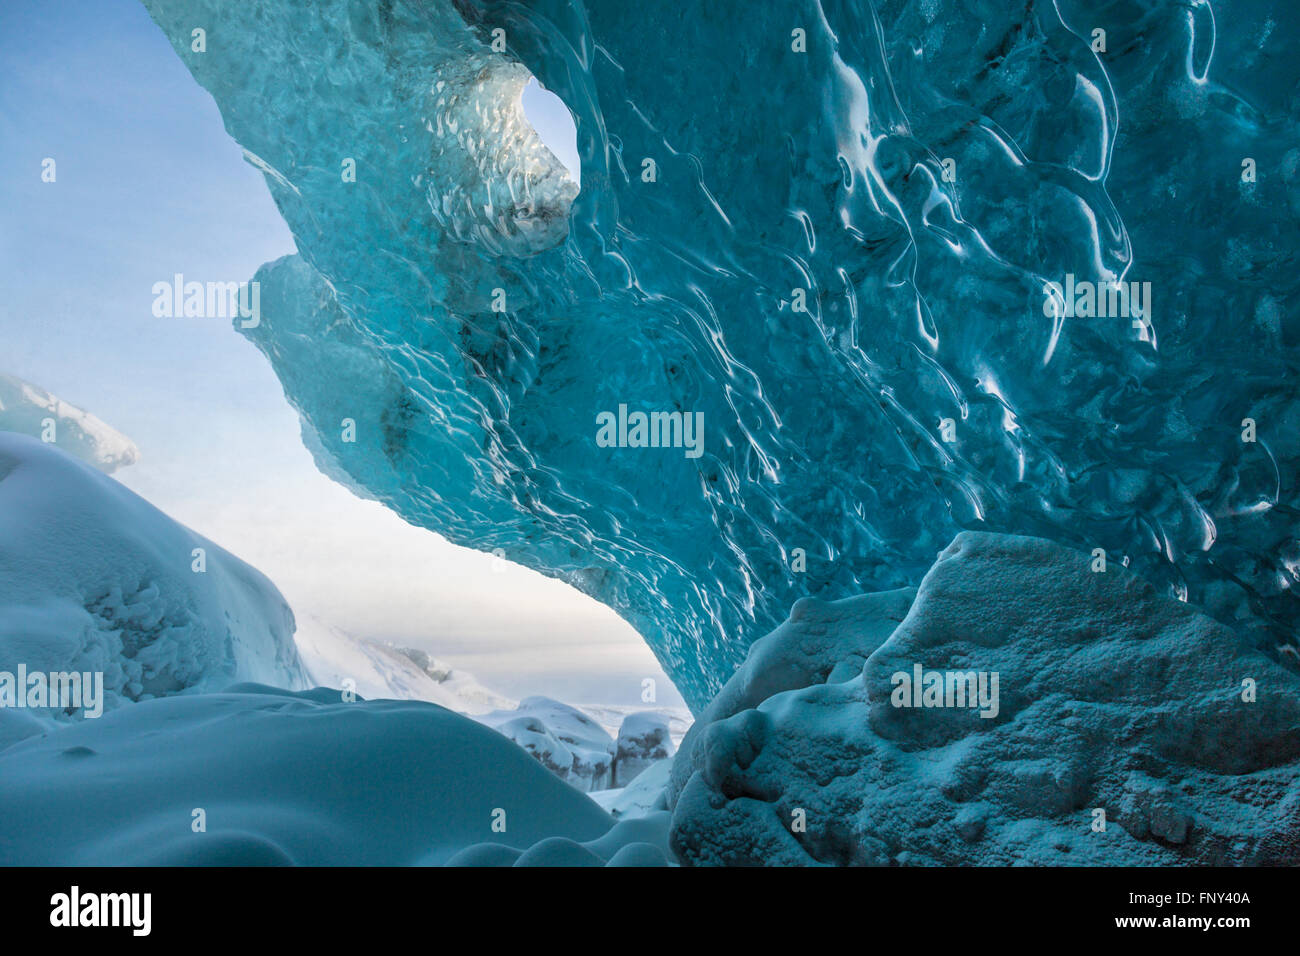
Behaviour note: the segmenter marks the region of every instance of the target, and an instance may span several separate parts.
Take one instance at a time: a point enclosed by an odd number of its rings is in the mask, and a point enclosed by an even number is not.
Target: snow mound
[[[794,605],[787,621],[751,645],[745,661],[688,731],[672,769],[672,796],[679,792],[699,766],[696,760],[699,753],[691,744],[710,725],[759,706],[765,700],[781,692],[858,676],[864,662],[890,635],[907,614],[916,590],[904,589],[860,595],[833,602],[801,597]]]
[[[856,639],[847,633],[806,649],[819,660],[802,688],[777,679],[778,691],[760,703],[694,726],[678,759],[690,775],[674,789],[673,848],[685,864],[1167,865],[1171,864],[1300,864],[1300,677],[1226,628],[1119,567],[1094,574],[1089,556],[1033,538],[962,532],[928,572],[904,621],[868,658],[859,676],[854,656],[843,669],[835,658]],[[925,673],[971,673],[998,678],[996,707],[963,706],[960,699],[901,693],[918,667]],[[879,634],[863,631],[858,637],[860,654]],[[863,618],[847,615],[844,628],[863,629]],[[754,687],[759,674],[736,675]],[[786,628],[798,625],[799,606]]]
[[[0,431],[12,431],[38,438],[45,433],[47,420],[53,422],[53,443],[63,450],[107,473],[136,463],[139,458],[138,449],[132,441],[96,417],[38,387],[13,376],[0,374]]]
[[[523,699],[515,710],[496,711],[474,718],[512,740],[558,777],[583,792],[606,789],[611,785],[615,743],[605,729],[577,708],[546,697],[534,696]]]
[[[348,686],[366,700],[383,699],[424,700],[464,714],[479,714],[516,707],[516,702],[483,686],[473,676],[445,665],[421,651],[353,637],[314,618],[301,619],[295,638],[299,652],[314,684],[337,688]]]
[[[601,848],[613,820],[591,801],[544,771],[535,761],[488,728],[435,705],[413,701],[341,701],[338,691],[322,689],[296,693],[255,685],[237,685],[225,693],[188,695],[144,702],[16,744],[0,754],[0,865],[439,865],[470,845],[505,839],[528,847],[556,837]]]
[[[661,867],[673,865],[667,841],[671,815],[661,810],[638,817],[622,820],[600,838],[585,843],[562,837],[553,837],[539,842],[524,850],[498,843],[485,843],[468,848],[449,860],[448,866],[485,867]]]
[[[16,433],[0,431],[0,672],[16,673],[21,665],[31,672],[102,672],[106,706],[197,689],[218,689],[234,681],[252,680],[292,687],[304,686],[305,678],[292,638],[295,623],[288,605],[267,578],[216,545],[175,522],[123,486],[53,446]],[[198,549],[204,562],[202,573],[195,570]]]

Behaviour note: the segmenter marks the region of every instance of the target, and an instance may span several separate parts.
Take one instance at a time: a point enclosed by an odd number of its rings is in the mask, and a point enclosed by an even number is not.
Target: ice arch
[[[1254,41],[1269,33],[1242,12],[1207,77],[1187,72],[1205,32],[1155,0],[1097,12],[1071,2],[1015,7],[979,0],[937,8],[925,1],[685,2],[667,23],[658,3],[471,0],[144,0],[268,182],[301,252],[261,269],[263,323],[247,332],[274,364],[322,470],[424,526],[564,579],[615,608],[640,630],[692,705],[702,705],[798,595],[831,597],[913,583],[959,527],[1035,533],[1095,549],[1242,626],[1282,633],[1295,624],[1297,405],[1283,383],[1296,372],[1296,276],[1279,250],[1296,247],[1295,121],[1241,118],[1288,115],[1279,91],[1295,88],[1300,57],[1272,50],[1282,76],[1253,76]],[[1068,275],[1096,284],[1119,278],[1152,282],[1159,305],[1147,324],[1045,311],[1043,287]],[[703,415],[704,452],[597,445],[595,416],[619,410]],[[519,111],[519,90],[533,74],[574,112],[584,185],[580,194]],[[1249,156],[1277,174],[1244,187],[1222,156]],[[1112,53],[1101,59],[1087,40],[1094,25],[1106,28]],[[1260,440],[1243,442],[1240,422],[1261,422]],[[196,26],[207,28],[206,51],[192,49]]]

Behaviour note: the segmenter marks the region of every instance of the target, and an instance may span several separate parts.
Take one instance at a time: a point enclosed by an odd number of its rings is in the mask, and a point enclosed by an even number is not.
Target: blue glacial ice
[[[621,612],[643,635],[698,711],[795,600],[911,587],[961,528],[1037,535],[1107,555],[1272,648],[1295,633],[1300,410],[1295,398],[1300,172],[1296,101],[1300,80],[1300,7],[1233,0],[1118,4],[812,0],[758,6],[733,0],[662,5],[593,0],[311,0],[143,0],[267,183],[297,242],[298,254],[261,268],[263,322],[245,333],[274,364],[321,470],[420,525],[566,580]],[[598,447],[596,416],[619,409],[703,413],[703,450]],[[528,125],[517,100],[530,75],[564,99],[577,123],[581,194]],[[1117,280],[1150,290],[1138,316],[1090,317],[1043,291]]]

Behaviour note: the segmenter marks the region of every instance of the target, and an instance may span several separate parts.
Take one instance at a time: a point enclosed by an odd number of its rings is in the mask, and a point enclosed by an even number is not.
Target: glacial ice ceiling
[[[1300,191],[1300,6],[1262,2],[825,1],[632,3],[625,0],[143,0],[267,182],[300,251],[260,269],[262,324],[242,330],[273,362],[321,470],[422,526],[561,578],[616,609],[641,631],[692,706],[699,708],[800,595],[834,597],[914,583],[959,528],[1033,533],[1107,555],[1273,645],[1293,639],[1300,558],[1294,478],[1300,435],[1295,389]],[[703,450],[598,446],[596,415],[619,409],[703,413]],[[563,99],[576,118],[582,194],[524,120],[517,98],[531,74]],[[1069,281],[1150,283],[1149,317],[1066,315],[1045,300],[1044,286]]]

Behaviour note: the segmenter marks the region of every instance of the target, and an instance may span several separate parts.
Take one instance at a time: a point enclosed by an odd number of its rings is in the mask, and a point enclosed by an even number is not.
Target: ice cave
[[[259,320],[226,322],[270,364],[320,473],[415,526],[561,580],[612,609],[639,633],[693,712],[689,732],[643,717],[610,732],[554,701],[533,698],[506,712],[486,701],[473,721],[425,701],[341,698],[309,677],[288,605],[264,575],[115,484],[104,464],[132,457],[130,442],[102,431],[51,450],[32,431],[55,399],[13,378],[0,382],[0,665],[104,670],[111,708],[99,721],[0,711],[0,818],[26,834],[66,818],[57,838],[0,840],[0,862],[549,865],[1300,865],[1300,378],[1300,7],[1234,0],[1008,3],[986,0],[793,0],[787,3],[589,0],[141,0],[266,187],[297,249],[256,269]],[[575,176],[535,129],[523,104],[544,92],[572,118]],[[322,766],[336,747],[385,794],[333,788]],[[425,681],[429,662],[398,654],[363,666]],[[198,841],[188,826],[196,787],[216,835]],[[105,814],[77,817],[64,793],[98,795]],[[175,557],[205,548],[211,571],[197,581]],[[140,735],[169,734],[175,757],[158,763]]]

